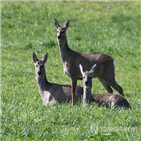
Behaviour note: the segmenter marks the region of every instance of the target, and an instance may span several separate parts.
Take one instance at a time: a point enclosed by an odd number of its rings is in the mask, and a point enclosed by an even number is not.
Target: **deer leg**
[[[109,93],[113,93],[113,91],[111,87],[109,87],[111,86],[107,84],[106,81],[101,78],[98,78],[99,80],[108,92]]]
[[[108,84],[114,88],[116,90],[122,95],[124,96],[122,87],[118,85],[116,81],[115,80],[113,81],[109,81]]]
[[[71,90],[72,102],[72,106],[74,106],[76,101],[76,94],[75,94],[77,83],[77,79],[71,79],[72,83]]]

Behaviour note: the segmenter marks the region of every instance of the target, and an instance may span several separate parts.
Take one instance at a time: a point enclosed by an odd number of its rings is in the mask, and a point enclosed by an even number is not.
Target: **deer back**
[[[92,95],[93,97],[94,102],[98,103],[100,107],[102,105],[108,107],[106,108],[113,107],[120,107],[131,108],[130,104],[125,97],[119,94],[106,93],[104,94],[96,94]]]

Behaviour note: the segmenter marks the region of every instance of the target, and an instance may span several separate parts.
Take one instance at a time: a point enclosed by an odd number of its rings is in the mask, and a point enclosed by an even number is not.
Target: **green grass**
[[[91,140],[104,141],[108,140],[122,141],[126,140],[131,141],[141,141],[141,8],[141,2],[93,2],[71,1],[73,2],[61,1],[56,2],[46,1],[43,2],[35,1],[30,2],[24,1],[17,2],[3,1],[1,3],[1,107],[2,111],[1,118],[1,140],[7,141],[54,140]],[[32,52],[36,53],[40,60],[47,51],[48,53],[48,60],[46,64],[46,71],[47,77],[50,82],[61,84],[70,84],[71,82],[69,78],[63,72],[63,67],[60,56],[56,36],[56,29],[54,23],[55,17],[61,25],[65,24],[65,21],[69,19],[70,23],[67,33],[68,44],[71,49],[85,53],[105,53],[111,55],[116,60],[116,80],[123,88],[126,97],[131,104],[132,108],[131,110],[120,109],[122,110],[108,109],[102,107],[98,108],[97,104],[89,105],[84,109],[81,102],[72,108],[71,103],[66,103],[58,105],[44,107],[43,103],[38,91],[34,71],[34,64],[32,58]],[[97,79],[93,79],[93,93],[105,93],[106,91]],[[78,81],[78,84],[82,86],[82,81]]]

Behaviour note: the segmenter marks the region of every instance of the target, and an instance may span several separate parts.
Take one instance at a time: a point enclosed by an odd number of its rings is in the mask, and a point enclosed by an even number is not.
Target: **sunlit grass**
[[[1,1],[1,60],[2,64],[1,69],[1,106],[2,110],[1,121],[1,140],[22,140],[26,141],[35,140],[108,140],[116,141],[127,140],[141,141],[141,92],[141,47],[141,8],[141,2],[78,2],[74,1],[70,2],[60,1],[56,2],[46,1],[29,1],[19,1],[14,2],[8,1]],[[104,106],[99,108],[96,104],[88,105],[84,109],[81,102],[72,108],[71,103],[44,107],[43,103],[38,91],[34,71],[34,64],[32,58],[32,52],[36,53],[40,60],[47,51],[48,53],[48,60],[46,64],[46,73],[48,80],[53,83],[64,84],[69,84],[71,83],[70,79],[63,73],[63,69],[56,37],[56,29],[54,23],[55,17],[61,25],[65,24],[65,21],[69,19],[70,23],[67,33],[68,44],[71,49],[86,53],[105,53],[114,57],[116,64],[116,80],[123,88],[125,96],[131,104],[132,110],[119,109],[106,109]],[[92,93],[105,93],[106,91],[97,79],[93,79],[93,84]],[[82,85],[82,81],[78,81],[78,85]]]

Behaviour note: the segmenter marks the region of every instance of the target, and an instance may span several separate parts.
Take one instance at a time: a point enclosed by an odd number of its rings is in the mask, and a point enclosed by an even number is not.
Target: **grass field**
[[[30,1],[32,2],[24,1],[17,2],[1,1],[1,86],[1,108],[2,112],[1,117],[1,141],[16,141],[51,140],[74,141],[82,140],[111,141],[141,141],[141,2],[91,2],[93,1],[86,2],[82,1],[76,2],[58,1],[54,2],[48,1]],[[47,51],[48,53],[48,60],[46,64],[46,72],[48,81],[60,84],[70,84],[71,82],[69,78],[64,74],[56,36],[56,29],[54,23],[55,17],[61,25],[65,24],[65,21],[69,19],[70,23],[67,33],[68,44],[71,49],[85,53],[105,53],[114,57],[116,64],[116,81],[122,86],[125,96],[129,101],[132,107],[132,110],[119,109],[121,110],[107,109],[103,107],[98,108],[97,104],[89,105],[84,109],[81,102],[72,108],[71,103],[65,103],[58,105],[44,107],[43,103],[38,91],[34,71],[34,64],[32,58],[32,52],[36,53],[40,60]],[[105,93],[106,91],[97,79],[93,79],[93,93]],[[82,85],[82,81],[78,81],[78,85]]]

